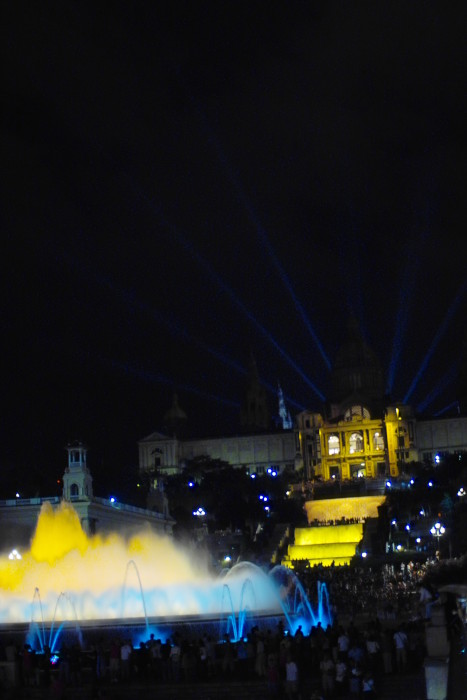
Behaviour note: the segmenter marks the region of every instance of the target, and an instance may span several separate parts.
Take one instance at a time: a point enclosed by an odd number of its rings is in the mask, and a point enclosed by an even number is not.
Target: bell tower
[[[267,393],[260,380],[256,363],[252,353],[251,353],[248,370],[248,381],[245,398],[240,413],[240,423],[243,431],[256,433],[270,430],[271,426],[271,416],[267,398]]]
[[[83,443],[79,442],[70,443],[66,448],[68,455],[68,464],[63,477],[63,498],[68,501],[85,500],[89,500],[93,497],[92,481],[92,477],[87,467],[87,448]]]

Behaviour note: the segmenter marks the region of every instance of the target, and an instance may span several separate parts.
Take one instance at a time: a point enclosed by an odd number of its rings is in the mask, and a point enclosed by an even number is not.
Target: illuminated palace
[[[387,476],[398,476],[406,462],[417,461],[419,457],[415,435],[415,419],[410,406],[385,406],[383,376],[378,359],[361,336],[356,321],[349,322],[348,337],[338,353],[334,363],[330,398],[322,413],[304,411],[296,417],[299,444],[305,473],[308,479],[319,477],[323,479],[383,478]]]
[[[152,433],[139,442],[139,468],[142,473],[156,468],[162,474],[181,473],[189,460],[201,456],[217,459],[260,475],[271,469],[279,473],[288,468],[302,473],[304,480],[343,481],[356,479],[381,480],[404,473],[410,462],[436,463],[448,454],[467,451],[467,416],[457,415],[453,417],[424,419],[417,418],[411,406],[390,403],[384,395],[384,379],[378,359],[364,340],[355,321],[350,320],[347,338],[337,355],[333,367],[330,397],[320,411],[302,411],[291,421],[279,388],[277,419],[273,425],[265,389],[259,379],[255,362],[251,358],[248,385],[240,417],[240,434],[200,439],[187,439],[182,436],[187,418],[176,397],[164,420],[166,430]]]
[[[306,560],[309,564],[336,565],[349,563],[378,516],[378,509],[385,499],[385,481],[410,471],[410,463],[421,462],[436,464],[449,454],[467,451],[467,416],[459,414],[448,418],[419,419],[409,405],[391,403],[384,395],[384,379],[378,359],[363,338],[355,321],[350,320],[346,340],[337,354],[333,367],[329,398],[320,411],[302,411],[291,421],[280,389],[278,399],[278,420],[272,425],[265,390],[259,379],[255,363],[251,360],[248,386],[240,417],[241,434],[201,439],[183,439],[183,428],[187,418],[176,399],[165,417],[166,431],[153,433],[139,442],[139,465],[141,472],[156,470],[160,474],[181,473],[192,458],[201,457],[220,460],[251,474],[280,473],[287,469],[301,473],[303,486],[311,495],[305,506],[309,527],[295,528],[294,539],[281,563],[292,568],[295,561]],[[343,497],[352,484],[364,486],[363,496]]]

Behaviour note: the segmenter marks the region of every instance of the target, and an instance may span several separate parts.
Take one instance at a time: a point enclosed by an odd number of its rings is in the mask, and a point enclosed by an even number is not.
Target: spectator
[[[299,680],[298,667],[291,653],[289,653],[286,664],[286,693],[288,700],[295,700],[298,698],[299,688]]]
[[[335,667],[335,681],[336,695],[341,698],[345,696],[346,691],[347,687],[347,665],[343,656],[339,654],[339,657]]]
[[[325,653],[323,658],[320,663],[321,679],[321,684],[323,695],[328,699],[334,695],[335,683],[334,681],[335,677],[335,665],[329,653]]]
[[[405,671],[407,664],[407,643],[408,641],[407,636],[402,626],[400,626],[396,631],[393,636],[394,643],[395,647],[396,657],[396,668],[399,673]]]
[[[130,679],[130,659],[132,652],[132,646],[129,639],[125,640],[120,649],[120,666],[121,680],[124,682],[128,682]]]

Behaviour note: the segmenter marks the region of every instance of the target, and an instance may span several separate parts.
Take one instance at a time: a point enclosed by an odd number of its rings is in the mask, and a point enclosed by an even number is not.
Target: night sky
[[[431,415],[452,405],[466,316],[467,124],[466,7],[459,12],[436,2],[177,2],[137,3],[12,3],[4,13],[2,138],[3,200],[1,419],[0,470],[7,476],[26,466],[52,484],[65,466],[64,445],[77,438],[87,443],[94,476],[122,485],[137,463],[137,440],[159,427],[176,389],[194,435],[235,433],[251,351],[274,404],[279,381],[292,414],[304,408],[319,409],[329,389],[330,369],[351,313],[357,317],[367,341],[379,355],[391,396]]]

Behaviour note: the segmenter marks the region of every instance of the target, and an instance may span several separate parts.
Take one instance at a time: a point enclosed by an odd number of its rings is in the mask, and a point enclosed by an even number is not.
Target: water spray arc
[[[127,590],[127,581],[130,569],[131,569],[135,572],[139,586],[139,590],[143,611],[144,619],[148,635],[149,637],[149,625],[145,599],[143,587],[141,579],[138,568],[134,560],[130,560],[126,566],[124,582],[122,590],[121,607],[121,618],[125,618],[125,594]]]
[[[308,630],[320,620],[324,627],[331,621],[324,587],[320,588],[318,607],[314,610],[295,574],[283,567],[275,567],[270,574],[251,562],[238,562],[221,578],[199,568],[199,561],[193,561],[193,553],[183,551],[168,538],[144,532],[127,542],[113,533],[107,541],[94,536],[82,543],[83,532],[78,517],[69,504],[63,503],[54,513],[49,505],[43,512],[57,526],[65,516],[69,527],[75,514],[74,524],[80,531],[70,534],[70,549],[49,559],[35,560],[29,551],[24,556],[25,566],[15,572],[9,588],[4,585],[6,575],[11,577],[11,569],[0,562],[0,626],[22,624],[29,639],[39,650],[60,648],[62,634],[72,631],[83,645],[82,630],[131,628],[142,638],[163,625],[167,629],[186,620],[216,623],[220,631],[236,641],[248,633],[248,626],[260,619],[285,619],[290,632],[294,633],[299,625]],[[50,540],[47,519],[37,530],[45,541],[33,542],[39,554]],[[28,595],[30,581],[37,580],[31,605]],[[82,542],[81,553],[75,548],[77,540]]]

